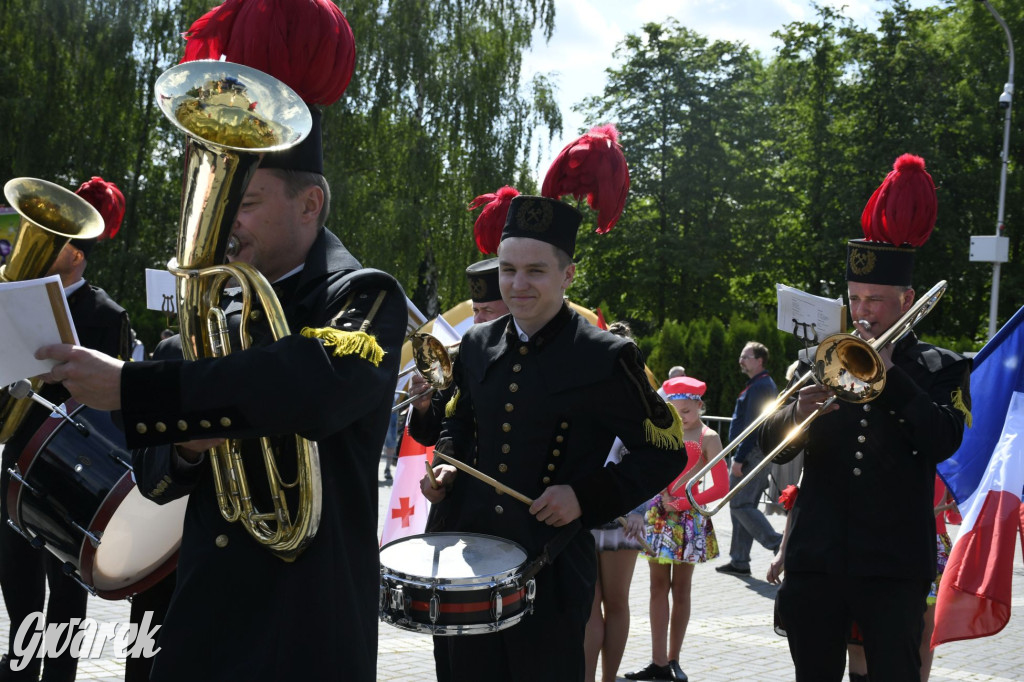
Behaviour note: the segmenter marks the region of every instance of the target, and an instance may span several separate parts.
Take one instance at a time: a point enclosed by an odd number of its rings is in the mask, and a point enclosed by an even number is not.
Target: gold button
[[[503,463],[499,464],[498,469],[500,473],[506,473],[508,469],[507,465]]]
[[[188,425],[186,421],[180,419],[177,423],[177,428],[182,431],[186,431],[188,429]]]
[[[519,353],[522,355],[526,355],[528,352],[528,347],[524,345],[519,347]]]
[[[136,426],[136,431],[140,434],[145,434],[148,430],[146,424],[142,423],[138,423]]]
[[[550,477],[546,476],[544,478],[543,476],[542,482],[545,484],[549,484],[551,481]]]
[[[219,421],[220,425],[223,427],[230,427],[231,425],[231,421],[230,419],[226,417],[222,417]]]
[[[562,430],[568,429],[569,425],[567,422],[562,422],[560,426]]]
[[[854,468],[853,471],[854,476],[860,476],[862,472],[861,473],[861,469],[857,468]]]
[[[870,412],[871,410],[871,406],[868,404],[864,404],[863,406],[863,410],[866,412]]]
[[[507,454],[509,453],[511,448],[509,444],[502,444],[501,449],[502,453]]]
[[[156,422],[155,427],[156,431],[162,433],[166,431],[166,425],[162,422]]]
[[[224,548],[228,546],[229,542],[228,537],[224,534],[219,534],[215,539],[215,545],[219,548]]]
[[[207,429],[211,427],[211,423],[207,420],[206,421],[205,419],[200,421],[200,426],[203,428]]]
[[[513,365],[512,370],[512,371],[517,373],[521,371],[522,367],[522,365],[518,363],[517,363]]]
[[[506,403],[505,406],[505,411],[508,412],[512,412],[514,409],[514,405],[510,403]]]
[[[556,457],[560,455],[561,453],[559,449],[555,449],[552,451],[552,455]]]
[[[859,443],[863,443],[866,442],[866,438],[864,435],[860,435],[856,438]]]
[[[508,423],[503,423],[501,429],[505,432],[509,432],[511,429],[511,425]]]
[[[495,512],[498,514],[502,514],[504,510],[502,506],[500,505],[496,505],[495,508]]]
[[[509,390],[514,393],[518,391],[518,387],[519,388],[517,383],[511,383],[509,386]]]
[[[564,437],[560,435],[559,435],[557,436],[556,437],[556,442],[560,443],[564,442]]]
[[[257,321],[260,319],[261,315],[261,311],[259,310],[252,310],[249,316],[251,321]]]
[[[855,459],[860,460],[862,460],[864,456],[862,452],[858,451],[854,454]]]
[[[554,471],[556,467],[555,466],[554,464],[550,464],[546,466],[549,471]]]
[[[866,419],[862,419],[859,423],[861,427],[866,427],[868,426],[868,422]]]

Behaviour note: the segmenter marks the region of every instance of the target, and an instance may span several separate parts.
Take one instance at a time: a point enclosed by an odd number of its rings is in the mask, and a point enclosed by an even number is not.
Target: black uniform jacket
[[[969,389],[970,361],[952,352],[921,342],[911,332],[895,345],[884,391],[873,401],[861,404],[840,402],[840,409],[817,418],[793,445],[787,448],[777,461],[788,461],[803,448],[805,453],[803,482],[793,510],[784,563],[788,572],[812,572],[843,576],[933,579],[936,571],[935,521],[932,506],[937,463],[950,457],[959,447],[970,402]],[[768,419],[761,435],[761,447],[768,453],[794,425],[795,400]],[[798,375],[809,369],[804,364]]]
[[[439,448],[450,438],[455,456],[530,498],[538,498],[549,485],[568,484],[573,488],[581,507],[583,528],[592,528],[623,514],[658,492],[679,474],[685,464],[680,423],[674,410],[665,404],[648,383],[640,350],[632,343],[589,324],[564,304],[558,315],[526,343],[519,341],[511,315],[471,327],[463,338],[454,368],[457,393],[449,407]],[[559,530],[530,516],[528,506],[461,472],[445,504],[449,510],[443,528],[499,536],[523,545],[532,559]],[[596,556],[591,533],[579,531],[554,563],[537,576],[539,599],[553,570],[559,600],[566,604],[591,603],[596,572]],[[605,467],[605,460],[617,435],[632,453],[621,464]]]
[[[80,345],[125,360],[130,358],[132,344],[131,329],[127,312],[120,306],[103,290],[86,283],[67,297],[69,308],[78,336]],[[6,482],[7,463],[16,461],[24,447],[50,414],[49,410],[38,404],[33,404],[21,425],[4,447],[4,459],[3,474]],[[51,402],[59,405],[71,396],[61,384],[44,384],[39,393]],[[6,493],[6,484],[2,487]]]
[[[300,273],[276,285],[292,334],[275,342],[253,329],[253,347],[224,358],[128,364],[122,374],[122,404],[129,445],[139,449],[134,458],[139,488],[149,498],[161,503],[189,493],[175,590],[158,642],[162,648],[154,663],[153,680],[371,680],[375,679],[379,566],[376,530],[377,466],[389,420],[407,315],[404,294],[395,279],[379,271],[363,269],[332,233],[322,230]],[[294,432],[318,442],[323,494],[322,516],[315,539],[293,563],[287,563],[253,540],[240,523],[226,523],[218,508],[208,461],[190,467],[160,443],[218,436],[247,439],[266,435],[290,451]],[[308,338],[297,333],[304,328],[358,330],[383,291],[384,296],[367,330],[386,353],[378,367],[360,353],[337,354],[319,338]],[[243,454],[258,509],[268,510],[261,454],[253,441],[244,441]],[[294,479],[295,457],[278,457],[284,480]],[[236,301],[228,306],[229,320],[239,317]]]

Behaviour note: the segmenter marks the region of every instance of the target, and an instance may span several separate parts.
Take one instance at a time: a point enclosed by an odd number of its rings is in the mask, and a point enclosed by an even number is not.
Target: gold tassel
[[[312,328],[306,327],[301,330],[301,335],[307,338],[316,338],[321,340],[326,346],[335,348],[332,352],[334,356],[357,355],[369,361],[375,366],[379,366],[385,354],[373,336],[362,331],[352,332],[339,330],[331,327],[319,328]]]
[[[952,402],[953,406],[964,414],[966,424],[968,428],[972,427],[972,415],[970,411],[964,403],[962,389],[958,387],[952,394]]]
[[[460,391],[457,387],[456,391],[450,400],[446,405],[445,410],[445,417],[450,418],[454,417],[455,412],[458,400],[460,396]]]
[[[669,405],[669,407],[672,417],[672,425],[666,428],[657,427],[648,417],[644,422],[646,440],[651,444],[662,449],[681,449],[685,447],[681,420],[677,411]]]

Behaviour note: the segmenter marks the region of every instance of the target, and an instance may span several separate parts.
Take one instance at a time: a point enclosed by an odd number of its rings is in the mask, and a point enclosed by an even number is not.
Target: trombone
[[[819,416],[837,399],[855,403],[867,403],[878,397],[884,387],[885,375],[884,365],[877,352],[884,347],[901,339],[931,311],[945,292],[948,283],[944,279],[935,285],[890,327],[877,338],[867,341],[854,334],[839,333],[831,335],[818,345],[812,368],[794,382],[726,447],[690,478],[685,487],[686,494],[693,508],[705,516],[713,516],[728,504],[732,497],[775,459]],[[713,507],[706,508],[699,505],[693,497],[693,486],[706,476],[713,466],[730,454],[747,438],[751,436],[773,414],[783,407],[790,397],[812,380],[831,389],[835,394],[788,432],[779,444],[767,455]]]
[[[453,368],[452,351],[459,345],[457,343],[447,347],[433,335],[425,332],[417,332],[410,337],[414,367],[403,371],[398,375],[399,380],[413,372],[417,372],[426,380],[430,387],[426,392],[406,398],[392,407],[392,412],[397,412],[413,402],[422,398],[435,391],[447,389],[453,379]]]

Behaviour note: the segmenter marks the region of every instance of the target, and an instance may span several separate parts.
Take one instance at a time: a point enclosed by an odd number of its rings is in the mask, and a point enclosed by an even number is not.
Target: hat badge
[[[519,229],[526,231],[537,232],[543,232],[547,230],[551,223],[553,216],[553,208],[550,203],[546,201],[528,200],[520,208],[518,212],[517,221]]]
[[[487,293],[487,283],[485,279],[481,277],[473,277],[469,279],[469,286],[472,299],[477,300],[481,300]]]
[[[863,249],[855,248],[851,250],[850,259],[850,268],[853,273],[859,275],[864,275],[873,271],[876,263],[876,256],[873,252]]]

